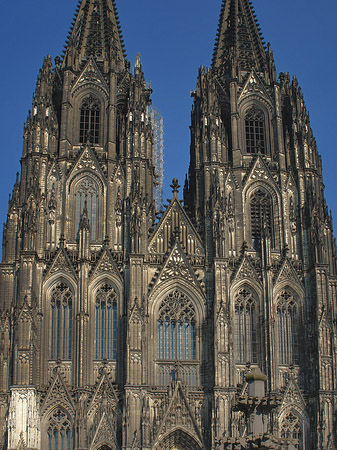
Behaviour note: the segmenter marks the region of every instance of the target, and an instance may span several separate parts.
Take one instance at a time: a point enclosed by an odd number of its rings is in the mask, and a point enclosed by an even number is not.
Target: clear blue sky
[[[190,91],[195,88],[198,67],[210,65],[219,16],[221,0],[202,1],[198,0],[116,0],[129,61],[134,64],[136,54],[140,51],[146,79],[151,82],[153,90],[153,102],[161,111],[164,118],[165,160],[164,200],[171,195],[170,184],[172,177],[176,176],[183,183],[189,160],[189,131],[191,104]],[[278,71],[297,75],[311,118],[311,123],[323,161],[324,175],[328,205],[332,210],[335,224],[337,215],[336,175],[337,171],[337,145],[336,141],[337,101],[336,77],[337,71],[337,0],[281,0],[252,0],[266,41],[271,43]],[[4,2],[1,7],[0,30],[1,68],[0,75],[1,89],[0,132],[2,137],[0,175],[1,182],[0,211],[0,222],[6,219],[8,195],[15,181],[15,174],[20,169],[19,161],[22,149],[22,131],[34,90],[37,75],[45,55],[50,54],[53,58],[61,53],[78,0],[17,0]]]

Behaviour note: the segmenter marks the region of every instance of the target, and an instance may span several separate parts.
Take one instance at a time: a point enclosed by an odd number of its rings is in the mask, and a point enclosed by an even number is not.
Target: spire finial
[[[140,53],[137,53],[135,65],[135,69],[141,69],[141,60]]]
[[[173,194],[174,194],[178,195],[177,194],[179,191],[180,186],[178,182],[178,179],[177,178],[173,178],[172,183],[170,186],[172,189]]]

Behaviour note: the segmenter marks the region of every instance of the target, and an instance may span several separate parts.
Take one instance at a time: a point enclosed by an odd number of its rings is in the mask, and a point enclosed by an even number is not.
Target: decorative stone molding
[[[31,387],[11,387],[11,394],[8,421],[8,450],[17,449],[18,447],[22,448],[23,442],[27,448],[32,449],[40,449],[40,417],[38,409],[36,389]]]

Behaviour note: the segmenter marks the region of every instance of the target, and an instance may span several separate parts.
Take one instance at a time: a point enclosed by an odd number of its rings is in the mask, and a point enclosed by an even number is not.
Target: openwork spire
[[[212,65],[213,68],[219,68],[225,66],[229,63],[237,63],[242,70],[250,70],[255,67],[258,70],[264,71],[266,64],[266,52],[264,47],[264,43],[252,4],[249,0],[223,0],[214,51]]]
[[[97,61],[109,60],[113,58],[119,62],[124,62],[125,54],[122,35],[118,17],[117,9],[114,0],[80,0],[78,4],[65,47],[64,64],[71,65],[77,55],[82,63],[92,57]]]

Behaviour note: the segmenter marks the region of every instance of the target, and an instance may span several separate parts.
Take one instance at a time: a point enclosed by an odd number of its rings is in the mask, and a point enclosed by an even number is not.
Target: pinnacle
[[[263,39],[252,4],[249,0],[223,0],[218,29],[214,50],[212,64],[213,68],[218,68],[229,63],[236,62],[242,70],[250,70],[255,67],[258,70],[264,71],[266,63],[266,53]]]

